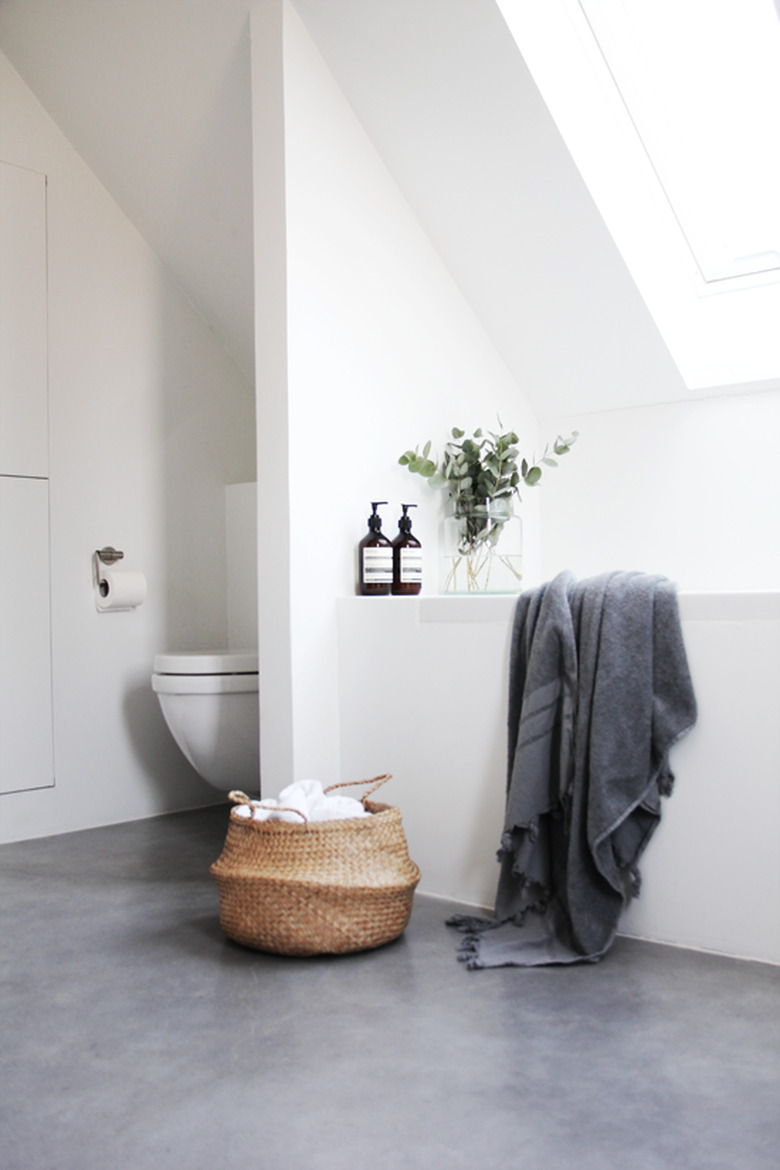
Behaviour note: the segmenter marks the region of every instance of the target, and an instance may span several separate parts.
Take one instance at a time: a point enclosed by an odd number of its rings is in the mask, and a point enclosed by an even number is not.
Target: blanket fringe
[[[539,818],[535,818],[531,821],[514,825],[510,828],[505,828],[502,834],[499,848],[496,855],[500,864],[506,856],[515,856],[523,843],[533,846],[537,844],[541,831]]]
[[[494,919],[490,919],[466,915],[456,914],[446,920],[446,925],[453,926],[463,932],[475,935],[495,927],[496,923]]]
[[[456,957],[458,961],[462,963],[470,970],[483,969],[485,965],[479,958],[479,938],[475,935],[470,935],[463,939],[459,945]]]
[[[630,886],[630,896],[632,899],[640,897],[642,880],[640,870],[636,865],[629,868]]]
[[[660,773],[657,780],[657,785],[659,794],[664,797],[670,796],[673,790],[675,778],[674,774],[669,768],[667,764]]]

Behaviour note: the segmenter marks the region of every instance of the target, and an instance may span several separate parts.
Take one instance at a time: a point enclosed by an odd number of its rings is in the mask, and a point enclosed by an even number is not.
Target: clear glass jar
[[[445,593],[517,593],[522,587],[522,521],[514,512],[512,499],[502,498],[468,503],[449,501],[446,508],[443,533],[443,559],[441,589]]]

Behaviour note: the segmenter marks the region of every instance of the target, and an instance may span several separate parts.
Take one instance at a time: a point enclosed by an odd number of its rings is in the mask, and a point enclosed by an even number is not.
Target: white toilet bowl
[[[259,732],[258,657],[256,651],[224,651],[208,653],[193,652],[164,654],[155,656],[152,684],[167,724],[180,749],[202,778],[214,787],[223,791],[238,789],[253,795],[259,792]]]

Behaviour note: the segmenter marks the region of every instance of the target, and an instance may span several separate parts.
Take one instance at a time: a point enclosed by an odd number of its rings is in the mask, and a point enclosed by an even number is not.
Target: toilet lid
[[[155,674],[180,675],[206,675],[258,673],[258,651],[225,651],[197,652],[159,653],[154,660],[154,670]]]

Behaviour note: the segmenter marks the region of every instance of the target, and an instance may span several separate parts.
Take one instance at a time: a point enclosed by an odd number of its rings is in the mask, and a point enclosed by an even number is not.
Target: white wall
[[[252,390],[139,236],[65,140],[4,57],[0,56],[0,159],[48,174],[49,377],[52,637],[55,785],[51,790],[0,796],[0,832],[3,840],[44,835],[210,802],[214,798],[181,757],[164,725],[149,684],[153,655],[160,650],[223,643],[227,640],[224,484],[254,477]],[[145,571],[149,586],[148,601],[131,613],[97,614],[92,593],[91,553],[108,543],[126,551],[125,566]]]
[[[565,567],[584,577],[611,568],[638,569],[668,575],[685,591],[773,590],[780,588],[780,543],[775,537],[780,509],[780,465],[775,448],[780,428],[780,391],[772,391],[698,401],[551,419],[549,428],[579,428],[582,438],[546,483],[541,499],[543,514],[542,574],[547,579]]]
[[[335,599],[355,592],[355,547],[365,532],[370,500],[386,500],[385,533],[395,536],[401,502],[419,502],[414,526],[428,556],[423,589],[435,591],[440,496],[396,464],[400,453],[430,437],[442,447],[451,426],[495,426],[497,416],[536,443],[536,423],[528,404],[417,223],[290,4],[269,0],[258,6],[252,33],[256,98],[262,85],[264,122],[255,117],[257,158],[266,158],[279,123],[269,123],[268,103],[284,104],[284,222],[276,224],[276,238],[286,238],[286,265],[278,296],[286,286],[286,354],[279,361],[279,381],[286,379],[286,418],[270,388],[266,397],[260,388],[266,374],[258,367],[260,444],[271,451],[275,479],[260,487],[260,533],[289,508],[289,562],[283,546],[260,539],[260,634],[263,668],[273,679],[291,671],[290,718],[269,720],[261,694],[264,793],[274,793],[292,773],[331,782],[341,778]],[[268,247],[263,238],[274,196],[259,189],[256,222],[259,288],[269,272]],[[289,574],[290,649],[272,643],[281,625],[272,599],[283,574]],[[538,572],[538,504],[531,498],[526,513],[526,555],[530,573]],[[269,35],[275,34],[284,63],[283,91],[269,92]],[[259,308],[258,337],[263,339],[277,307]],[[294,745],[285,758],[277,754],[278,740],[286,734]],[[259,480],[266,469],[260,457]]]
[[[780,852],[777,847],[780,818],[780,625],[780,593],[682,594],[680,602],[683,633],[698,705],[697,725],[671,752],[676,783],[670,799],[664,802],[662,821],[645,855],[641,896],[627,911],[620,926],[623,933],[780,964]]]
[[[503,824],[506,766],[506,717],[510,628],[515,599],[510,596],[419,597],[343,598],[338,604],[342,758],[345,776],[358,779],[389,772],[393,778],[376,798],[400,807],[411,858],[421,867],[421,892],[484,907],[493,905],[498,869],[495,859]]]
[[[257,483],[230,484],[225,491],[226,525],[227,604],[228,623],[227,644],[231,650],[255,649],[258,640],[257,585],[258,554],[257,541]]]
[[[546,580],[565,567],[584,577],[610,569],[638,569],[670,576],[682,592],[685,636],[699,708],[699,723],[675,751],[676,789],[646,857],[642,898],[627,913],[623,926],[626,933],[780,963],[780,873],[776,842],[780,822],[779,633],[780,547],[776,538],[780,501],[780,470],[774,445],[780,428],[780,391],[767,391],[635,409],[556,418],[549,425],[579,428],[582,438],[548,483],[543,498],[543,575]]]
[[[499,871],[496,859],[503,824],[507,737],[506,718],[510,632],[515,599],[510,597],[393,598],[381,611],[373,599],[353,598],[339,602],[339,654],[341,669],[342,744],[345,772],[365,778],[386,770],[394,774],[382,797],[401,809],[411,856],[423,871],[419,891],[487,908],[493,907]],[[680,596],[683,633],[699,709],[697,725],[670,753],[676,784],[641,863],[642,892],[621,920],[621,933],[780,964],[780,856],[776,845],[780,818],[780,735],[776,716],[780,703],[780,594],[717,594]]]

